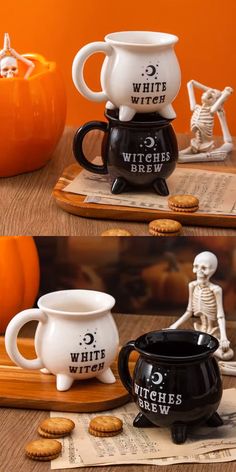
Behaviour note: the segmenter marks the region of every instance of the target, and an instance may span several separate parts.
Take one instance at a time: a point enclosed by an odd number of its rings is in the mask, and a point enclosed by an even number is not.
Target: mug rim
[[[118,109],[112,110],[105,107],[104,115],[107,119],[116,123],[126,128],[129,127],[142,127],[140,126],[149,127],[159,127],[161,128],[169,126],[174,119],[170,119],[164,118],[157,112],[136,113],[131,121],[125,122],[120,120],[119,117]],[[151,120],[145,120],[145,114],[149,119],[151,116]]]
[[[158,46],[163,47],[173,45],[178,42],[179,38],[175,35],[170,33],[142,30],[128,30],[126,31],[119,31],[107,34],[105,37],[105,41],[112,44],[117,45],[123,45],[136,47],[136,46],[145,48],[150,47],[156,47]],[[132,36],[137,35],[155,35],[160,40],[156,42],[151,42],[146,43],[142,42],[132,42],[131,40],[119,39],[119,37],[126,36],[128,35]]]
[[[151,331],[140,336],[134,341],[135,349],[142,355],[150,359],[158,361],[173,362],[173,363],[186,362],[197,361],[209,356],[209,355],[216,351],[219,346],[219,342],[217,338],[208,333],[191,329],[182,330],[174,329],[165,329],[159,330]],[[206,352],[195,354],[183,356],[177,356],[151,353],[144,349],[139,347],[138,344],[148,335],[156,334],[155,333],[159,334],[163,333],[178,333],[184,335],[194,334],[199,336],[203,335],[209,339],[207,345],[212,341],[212,346],[208,346]]]
[[[115,298],[111,295],[107,293],[101,291],[97,291],[88,289],[69,289],[65,290],[60,290],[47,293],[41,296],[38,300],[37,304],[39,308],[43,311],[47,313],[56,314],[59,316],[67,315],[68,316],[76,316],[80,315],[81,317],[92,316],[102,314],[106,311],[108,311],[112,309],[116,302]],[[64,294],[72,293],[75,294],[76,292],[81,294],[82,293],[86,293],[90,296],[97,294],[104,296],[107,301],[103,307],[95,310],[81,311],[71,311],[60,309],[52,308],[45,305],[45,301],[51,297],[60,296]]]

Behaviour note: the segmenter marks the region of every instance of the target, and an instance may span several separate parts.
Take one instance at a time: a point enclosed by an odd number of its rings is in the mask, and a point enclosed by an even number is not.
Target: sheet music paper
[[[183,169],[177,168],[167,181],[170,194],[189,194],[197,196],[200,202],[199,208],[199,212],[229,215],[236,215],[236,174],[194,169]],[[108,177],[103,175],[93,174],[83,169],[73,181],[62,190],[68,192],[87,196],[84,202],[97,203],[106,205],[110,204],[122,206],[128,206],[161,210],[170,211],[168,205],[168,197],[159,196],[153,191],[149,189],[147,191],[137,192],[122,193],[122,195],[112,195],[110,189],[110,183]]]
[[[236,389],[229,389],[224,391],[219,413],[224,421],[224,425],[217,428],[210,428],[206,426],[195,428],[190,431],[187,441],[182,445],[176,445],[172,442],[169,428],[134,428],[132,424],[137,412],[135,403],[129,403],[119,408],[98,414],[111,414],[123,419],[124,427],[122,434],[108,438],[100,438],[92,436],[88,433],[89,420],[97,414],[51,412],[51,416],[64,416],[70,418],[75,422],[76,426],[71,436],[61,439],[62,447],[62,454],[55,460],[51,462],[51,469],[71,468],[107,464],[138,464],[163,465],[192,462],[203,463],[225,462],[236,460]]]

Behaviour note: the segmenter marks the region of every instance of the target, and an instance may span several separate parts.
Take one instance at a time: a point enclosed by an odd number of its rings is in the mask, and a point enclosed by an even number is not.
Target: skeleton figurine
[[[27,59],[23,56],[19,54],[13,49],[11,48],[10,43],[10,38],[8,33],[5,33],[4,38],[4,46],[0,53],[0,76],[4,78],[13,78],[18,76],[19,71],[18,64],[18,60],[22,62],[27,65],[27,70],[24,76],[24,80],[28,78],[32,72],[35,66],[33,62]]]
[[[196,275],[196,280],[189,283],[189,301],[186,311],[175,323],[170,326],[171,329],[176,329],[192,316],[195,318],[194,329],[208,333],[216,336],[219,340],[220,345],[215,354],[219,359],[226,360],[232,359],[234,353],[230,347],[230,343],[226,334],[225,317],[223,308],[222,293],[221,287],[210,282],[210,278],[215,273],[218,263],[216,256],[212,253],[207,251],[196,256],[193,265],[193,271]]]
[[[196,81],[192,80],[187,83],[190,104],[190,108],[193,112],[191,120],[191,131],[196,135],[191,141],[191,146],[179,152],[179,163],[189,162],[204,161],[224,160],[233,147],[232,140],[228,127],[224,110],[222,106],[229,96],[232,94],[233,90],[231,87],[227,87],[222,91],[210,88]],[[222,131],[224,144],[217,148],[214,147],[213,132],[215,113],[217,113]],[[194,91],[194,86],[204,91],[201,97],[201,105],[197,104]]]

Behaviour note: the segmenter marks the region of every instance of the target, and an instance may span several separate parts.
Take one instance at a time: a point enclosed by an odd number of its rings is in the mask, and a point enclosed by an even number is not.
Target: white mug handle
[[[74,59],[72,67],[72,78],[75,86],[80,93],[84,96],[90,100],[95,101],[101,102],[109,99],[103,91],[99,92],[95,92],[90,89],[87,85],[85,81],[83,72],[85,63],[90,56],[96,52],[104,52],[108,57],[112,52],[112,47],[108,44],[104,42],[94,42],[84,46],[83,48],[79,50]]]
[[[14,362],[21,367],[27,369],[39,369],[45,367],[42,361],[38,356],[36,359],[30,360],[23,357],[20,353],[17,346],[17,340],[18,334],[23,325],[30,321],[35,320],[42,322],[44,322],[47,320],[47,316],[42,312],[38,309],[27,309],[17,314],[10,322],[7,327],[5,335],[5,345],[7,353],[13,362]]]

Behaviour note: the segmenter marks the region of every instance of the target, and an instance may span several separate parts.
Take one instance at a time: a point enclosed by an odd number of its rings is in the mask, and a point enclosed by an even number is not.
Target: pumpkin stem
[[[172,252],[166,252],[164,255],[165,259],[168,263],[169,265],[169,269],[175,272],[179,272],[180,268],[178,264],[177,260],[175,256]]]

